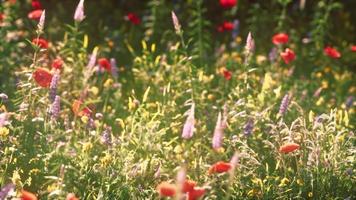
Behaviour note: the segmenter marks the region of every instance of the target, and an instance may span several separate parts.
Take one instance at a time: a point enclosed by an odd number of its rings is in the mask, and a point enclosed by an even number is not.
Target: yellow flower
[[[104,84],[104,87],[107,88],[111,87],[111,86],[113,83],[114,82],[113,79],[110,78],[106,80]]]
[[[308,197],[311,197],[309,198],[313,197],[313,193],[311,192],[309,192],[308,195]]]
[[[104,167],[108,166],[112,161],[113,159],[111,155],[107,154],[105,156],[100,159],[101,165]]]
[[[279,187],[283,187],[287,185],[289,182],[290,181],[286,178],[283,178],[280,183],[279,186]]]
[[[99,89],[97,87],[93,86],[94,87],[91,87],[89,91],[95,95],[97,95],[99,93]]]
[[[303,180],[301,179],[297,179],[297,183],[299,186],[303,186],[304,184]]]
[[[87,122],[88,124],[89,118],[86,116],[82,116],[81,119],[82,122],[86,124]]]
[[[87,142],[83,144],[83,147],[82,151],[84,152],[88,152],[93,148],[93,144],[91,142]]]
[[[3,141],[7,140],[7,136],[9,135],[9,129],[5,127],[1,127],[0,130],[0,140]]]

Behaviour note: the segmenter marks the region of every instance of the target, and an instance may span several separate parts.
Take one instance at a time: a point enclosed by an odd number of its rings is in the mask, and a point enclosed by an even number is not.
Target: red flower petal
[[[41,9],[37,9],[37,10],[32,11],[29,13],[28,14],[28,18],[31,19],[35,20],[39,20],[43,11]]]
[[[111,72],[111,65],[108,59],[104,58],[100,58],[99,60],[98,58],[98,63],[100,68],[104,69],[109,72]]]
[[[52,79],[52,74],[47,70],[43,68],[37,68],[33,73],[33,77],[37,84],[42,87],[46,87],[45,88],[49,87]]]
[[[78,200],[80,199],[76,197],[74,193],[69,193],[66,198],[66,200]]]
[[[42,7],[41,3],[37,0],[32,0],[31,4],[33,9],[42,9]]]
[[[226,80],[230,80],[232,77],[232,73],[228,70],[224,70],[223,73],[223,75]]]
[[[41,48],[46,49],[48,48],[48,43],[45,39],[39,38],[34,38],[32,41],[33,44]]]
[[[285,50],[285,51],[280,53],[280,55],[286,64],[288,64],[294,60],[295,60],[296,55],[295,55],[294,51],[288,48],[286,49]]]
[[[176,187],[176,186],[167,182],[163,182],[161,183],[157,186],[157,190],[160,195],[160,196],[165,197],[171,197],[175,196],[177,188]]]
[[[226,9],[234,7],[237,3],[237,0],[220,0],[220,5],[224,8]]]
[[[203,195],[204,197],[205,192],[206,192],[204,188],[198,188],[196,187],[188,193],[188,200],[196,200],[202,197]]]
[[[341,53],[334,48],[332,47],[327,46],[329,47],[325,47],[324,49],[324,53],[328,56],[332,58],[336,59],[341,57]]]
[[[211,166],[208,172],[210,173],[208,174],[219,173],[223,173],[229,171],[232,167],[231,163],[223,162],[224,161],[220,161]]]
[[[283,33],[277,33],[279,34],[275,34],[272,39],[272,42],[276,45],[284,44],[288,42],[289,40],[289,36],[287,34]]]
[[[126,17],[129,21],[136,25],[140,24],[141,22],[140,18],[135,14],[133,13],[128,13]]]
[[[280,147],[279,152],[284,153],[289,153],[294,151],[300,148],[300,145],[299,145],[295,143],[288,143]]]
[[[63,60],[60,58],[55,58],[57,59],[53,60],[53,63],[52,61],[51,67],[55,69],[59,69],[60,70],[61,69],[63,64]]]
[[[82,108],[82,106],[83,102],[79,100],[75,100],[72,105],[72,110],[74,113],[76,115],[80,117],[85,116],[90,116],[93,112],[91,108],[87,107]]]
[[[186,180],[183,185],[183,190],[182,188],[183,193],[186,193],[192,191],[196,185],[196,182],[191,180]]]
[[[30,192],[23,190],[21,192],[21,200],[37,200],[37,199],[36,195]]]

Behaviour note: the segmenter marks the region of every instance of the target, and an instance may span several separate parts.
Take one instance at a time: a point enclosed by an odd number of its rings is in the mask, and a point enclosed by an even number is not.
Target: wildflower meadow
[[[1,0],[0,13],[0,200],[83,200],[174,199],[178,200],[221,199],[294,199],[349,200],[356,199],[356,162],[355,158],[356,94],[356,2],[352,0],[97,0]]]

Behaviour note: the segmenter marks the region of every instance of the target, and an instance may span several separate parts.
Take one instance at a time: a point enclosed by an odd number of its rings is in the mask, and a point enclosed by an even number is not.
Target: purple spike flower
[[[60,96],[56,95],[52,104],[50,107],[49,113],[50,113],[52,119],[55,120],[59,117],[60,107]]]
[[[115,58],[111,58],[110,61],[111,69],[111,73],[113,77],[117,80],[118,76],[118,72],[116,60]]]
[[[239,32],[239,19],[238,21],[237,19],[233,21],[233,24],[232,37],[234,39],[238,36]]]
[[[288,94],[286,94],[283,98],[281,102],[280,108],[279,110],[279,114],[283,116],[287,110],[289,105],[290,98]]]
[[[49,98],[52,103],[55,99],[57,91],[57,89],[60,77],[59,73],[55,73],[51,81],[49,92]]]
[[[185,139],[189,139],[193,136],[194,130],[194,126],[195,120],[194,116],[195,110],[195,104],[193,103],[189,112],[189,114],[187,118],[183,128],[182,137]]]
[[[10,193],[15,189],[15,185],[12,183],[10,183],[1,188],[0,193],[0,198],[1,200],[6,199],[6,198],[9,194]]]
[[[75,11],[74,18],[75,21],[79,22],[83,21],[85,17],[84,12],[84,0],[80,0],[80,2],[79,2]]]
[[[254,120],[250,118],[247,122],[244,127],[244,135],[247,135],[245,136],[251,135],[252,132],[254,127]]]
[[[93,52],[90,56],[89,61],[87,65],[87,68],[92,69],[95,65],[97,57],[97,53],[98,52],[94,51]]]
[[[8,117],[7,113],[0,113],[0,127],[2,127],[8,124]]]
[[[271,63],[274,63],[278,56],[278,49],[275,47],[273,47],[270,52],[269,55],[269,59]]]
[[[218,117],[214,131],[213,139],[212,140],[212,147],[216,150],[222,147],[222,143],[224,132],[224,125],[222,119],[221,113],[219,111]]]
[[[112,132],[111,127],[109,127],[105,129],[102,134],[101,138],[101,142],[106,145],[110,146],[112,143],[111,130]]]
[[[346,109],[350,109],[352,106],[354,101],[354,97],[353,96],[349,96],[346,101],[345,103],[346,107]]]

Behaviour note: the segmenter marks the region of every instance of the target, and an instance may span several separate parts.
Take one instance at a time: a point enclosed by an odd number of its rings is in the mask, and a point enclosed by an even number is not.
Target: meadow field
[[[356,101],[356,1],[317,0],[144,0],[71,0],[1,0],[0,15],[0,200],[92,200],[165,199],[188,200],[259,199],[274,200],[295,199],[348,200],[356,199],[355,153]]]

